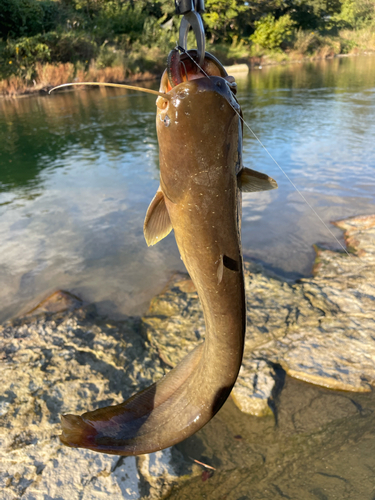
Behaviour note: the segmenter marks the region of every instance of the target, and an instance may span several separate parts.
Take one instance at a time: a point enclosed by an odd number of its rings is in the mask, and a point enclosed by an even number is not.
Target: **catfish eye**
[[[159,96],[156,101],[156,103],[157,107],[161,110],[166,110],[168,106],[168,100],[160,96]]]

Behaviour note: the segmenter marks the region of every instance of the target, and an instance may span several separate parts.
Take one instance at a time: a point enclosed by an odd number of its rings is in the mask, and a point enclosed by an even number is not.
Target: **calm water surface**
[[[147,95],[102,89],[20,99],[0,102],[0,321],[25,311],[56,289],[66,289],[98,305],[99,311],[115,317],[145,312],[151,298],[159,291],[173,273],[184,269],[172,234],[155,247],[147,248],[142,229],[145,212],[158,187],[158,149],[155,127],[155,98]],[[375,213],[375,56],[361,56],[313,63],[265,68],[251,72],[248,78],[238,80],[239,96],[246,121],[325,222],[356,215]],[[245,255],[258,259],[283,276],[294,278],[310,274],[314,253],[311,245],[320,241],[338,249],[337,244],[249,131],[245,131],[244,162],[248,167],[265,172],[278,180],[279,190],[245,195],[243,202],[243,245]],[[341,231],[331,228],[335,235],[342,241]]]

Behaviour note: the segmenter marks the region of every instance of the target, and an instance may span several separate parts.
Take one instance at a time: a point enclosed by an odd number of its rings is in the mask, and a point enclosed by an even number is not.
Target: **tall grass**
[[[361,51],[375,51],[375,26],[370,26],[370,27],[359,29],[354,31],[352,30],[340,30],[340,38],[342,41],[344,49],[348,53],[356,52]]]
[[[47,90],[61,84],[71,82],[89,82],[128,83],[141,80],[149,80],[161,75],[165,65],[165,54],[158,48],[146,49],[148,48],[140,47],[128,54],[121,50],[111,49],[114,56],[107,60],[103,57],[86,64],[79,62],[75,64],[69,63],[52,64],[36,62],[32,80],[28,79],[23,76],[12,75],[0,81],[0,94],[7,97],[14,97],[20,94],[24,94]]]

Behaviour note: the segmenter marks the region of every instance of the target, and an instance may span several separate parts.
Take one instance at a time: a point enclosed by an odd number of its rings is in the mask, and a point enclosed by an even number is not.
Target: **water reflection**
[[[375,128],[372,118],[375,104],[375,57],[370,57],[337,59],[312,63],[266,68],[252,72],[248,80],[239,82],[239,98],[243,104],[244,115],[250,126],[290,178],[326,222],[357,214],[374,212],[375,181],[373,176],[375,147],[373,140]],[[254,137],[248,132],[244,141],[245,161],[252,168],[261,170],[276,178],[280,189],[272,194],[269,205],[264,209],[262,218],[251,224],[244,224],[244,250],[293,277],[308,273],[313,255],[311,245],[318,241],[328,242],[337,248],[328,232],[310,210],[285,176],[267,155]],[[262,242],[263,246],[254,245],[254,232]],[[252,216],[245,207],[244,220],[252,220]],[[255,195],[249,205],[249,212],[257,202]],[[332,228],[336,236],[341,239],[341,233]]]
[[[157,145],[155,127],[155,98],[132,93],[95,91],[55,94],[50,97],[24,99],[2,103],[1,138],[6,138],[8,146],[1,151],[0,198],[0,279],[3,285],[0,291],[1,309],[0,319],[5,319],[57,287],[74,290],[88,301],[107,302],[103,310],[134,312],[144,309],[151,295],[159,291],[168,274],[168,267],[164,261],[160,263],[160,251],[148,252],[143,240],[142,228],[145,210],[157,187]],[[178,269],[180,265],[177,253],[173,247],[171,263]],[[172,239],[161,251],[162,255],[175,245]],[[153,274],[154,282],[150,285],[146,279],[147,273]],[[139,268],[143,270],[143,277],[138,275]]]
[[[100,310],[115,315],[144,312],[150,298],[159,291],[170,275],[183,267],[172,235],[155,247],[147,249],[142,232],[144,213],[158,186],[158,152],[155,128],[155,97],[107,88],[0,102],[0,267],[0,321],[19,312],[55,289],[65,288],[99,304]],[[271,67],[252,71],[247,79],[238,81],[239,97],[246,121],[325,221],[375,211],[374,149],[375,61],[374,56],[336,59],[322,62]],[[265,172],[277,179],[280,188],[276,191],[244,196],[243,246],[245,254],[259,259],[286,276],[293,278],[310,273],[313,256],[312,244],[320,240],[338,246],[250,132],[245,131],[244,156],[246,166]],[[332,228],[339,239],[342,233]]]
[[[76,156],[85,160],[99,163],[106,160],[106,155],[112,160],[119,158],[122,154],[132,152],[137,154],[142,147],[150,151],[157,146],[153,108],[155,99],[136,94],[125,94],[127,98],[113,99],[115,93],[100,89],[57,94],[46,97],[36,97],[3,102],[1,108],[0,137],[2,137],[0,183],[1,191],[8,191],[20,187],[29,188],[41,183],[39,175],[42,170],[65,167],[67,163],[75,164]]]

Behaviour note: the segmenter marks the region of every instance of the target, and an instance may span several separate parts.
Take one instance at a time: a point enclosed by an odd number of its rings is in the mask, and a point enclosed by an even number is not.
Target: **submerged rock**
[[[66,412],[77,413],[120,402],[161,377],[204,337],[204,321],[196,290],[187,275],[177,275],[163,293],[153,299],[149,312],[144,318],[128,318],[120,323],[99,317],[93,306],[86,306],[66,292],[59,292],[24,317],[0,327],[0,381],[2,388],[0,399],[0,485],[5,500],[59,498],[64,491],[63,498],[93,500],[110,496],[114,499],[159,498],[188,477],[200,474],[198,466],[190,459],[184,458],[176,447],[143,457],[119,457],[66,448],[59,443],[60,415]],[[290,283],[266,271],[259,264],[245,263],[245,277],[247,300],[247,338],[243,365],[232,395],[234,402],[243,411],[258,416],[270,414],[280,376],[280,367],[293,377],[330,388],[368,392],[375,382],[375,216],[354,218],[336,223],[343,230],[351,255],[318,248],[313,277]]]

